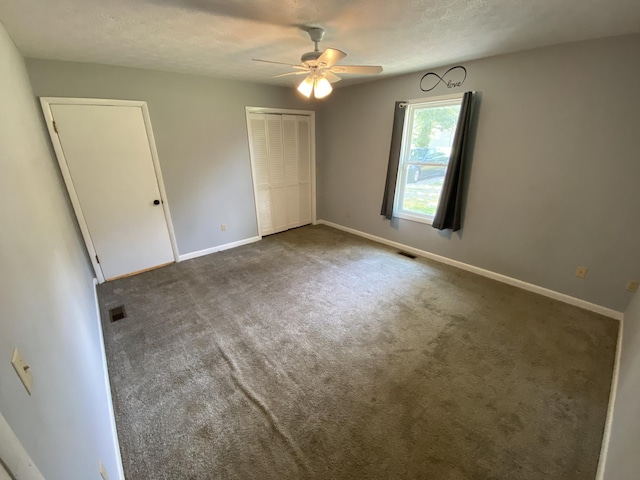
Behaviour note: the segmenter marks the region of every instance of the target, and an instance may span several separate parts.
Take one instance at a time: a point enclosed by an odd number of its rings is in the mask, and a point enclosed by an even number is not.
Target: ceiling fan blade
[[[347,54],[339,50],[331,48],[324,49],[324,51],[316,61],[316,65],[324,64],[324,68],[330,68],[338,62],[347,56]]]
[[[355,74],[365,74],[369,75],[382,73],[383,69],[381,66],[365,66],[345,65],[341,65],[332,67],[330,71],[334,73]]]
[[[341,80],[341,78],[333,73],[329,71],[326,71],[324,75],[327,80],[331,83],[335,83]]]
[[[297,75],[306,74],[309,72],[305,71],[297,71],[293,72],[290,72],[272,76],[268,77],[271,78],[276,78],[288,76],[293,75]]]
[[[296,68],[305,68],[298,65],[292,64],[274,61],[263,60],[259,59],[251,59],[254,61],[258,62],[274,64],[285,65]]]

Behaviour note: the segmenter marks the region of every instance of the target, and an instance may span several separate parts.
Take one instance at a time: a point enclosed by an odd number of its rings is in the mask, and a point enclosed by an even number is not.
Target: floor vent
[[[416,257],[416,255],[407,252],[401,251],[400,251],[397,253],[403,256],[407,257],[411,259],[415,259]]]
[[[119,306],[109,310],[109,317],[111,322],[113,322],[126,318],[127,316],[125,309],[123,305]]]

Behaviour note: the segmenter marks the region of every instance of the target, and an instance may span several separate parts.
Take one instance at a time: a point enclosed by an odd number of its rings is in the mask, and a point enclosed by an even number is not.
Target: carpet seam
[[[232,378],[234,382],[243,393],[263,414],[268,420],[273,429],[283,440],[293,453],[297,464],[309,473],[314,473],[306,460],[305,456],[296,444],[296,443],[284,429],[277,418],[262,399],[249,387],[243,379],[239,368],[234,361],[225,351],[215,339],[213,341],[231,370]]]
[[[212,340],[230,369],[232,378],[234,382],[240,390],[258,409],[267,419],[272,428],[282,439],[287,446],[292,452],[297,465],[310,474],[314,473],[303,453],[292,438],[281,425],[279,420],[271,411],[266,404],[246,383],[242,377],[241,371],[233,359],[226,352],[214,337]],[[206,320],[201,307],[189,291],[189,295],[194,299],[194,304],[201,319]]]

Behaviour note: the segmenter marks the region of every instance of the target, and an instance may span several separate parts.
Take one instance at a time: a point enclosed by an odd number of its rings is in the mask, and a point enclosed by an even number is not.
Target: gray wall
[[[462,87],[450,89],[441,84],[429,94],[421,92],[418,85],[424,72],[338,89],[322,107],[319,116],[319,218],[451,258],[623,312],[632,295],[624,289],[628,279],[640,278],[640,257],[636,254],[640,238],[640,214],[638,136],[640,129],[640,92],[634,85],[640,74],[640,35],[576,43],[467,62],[468,78]],[[387,166],[394,101],[460,92],[473,89],[481,93],[475,150],[469,176],[467,205],[461,234],[442,234],[427,225],[403,220],[392,226],[379,215]],[[574,277],[577,265],[589,266],[586,280]],[[446,67],[435,70],[444,74]]]
[[[309,103],[301,100],[294,89],[138,69],[79,63],[27,59],[27,67],[34,91],[37,96],[52,96],[144,100],[148,105],[180,254],[186,254],[258,235],[246,127],[245,106],[255,106],[314,110]],[[228,226],[224,233],[220,228],[222,222]]]
[[[640,65],[634,56],[640,45],[640,35],[635,35],[547,48],[465,63],[470,75],[462,88],[448,89],[442,84],[428,95],[419,90],[420,73],[336,89],[327,100],[316,104],[304,101],[291,89],[127,68],[30,59],[26,64],[37,96],[95,97],[144,100],[148,101],[180,252],[185,254],[257,235],[244,114],[244,105],[317,110],[318,208],[320,218],[406,244],[624,312],[631,295],[624,288],[628,279],[640,277],[640,260],[633,250],[640,239],[640,228],[630,220],[640,215],[640,197],[634,195],[640,167],[635,154],[640,93],[631,87],[633,78],[640,77]],[[379,215],[389,147],[393,105],[395,100],[419,98],[473,89],[481,93],[475,151],[469,174],[468,200],[461,234],[441,234],[427,225],[401,220],[391,225]],[[587,278],[580,281],[574,274],[577,265],[589,266]],[[631,82],[628,89],[621,91],[620,82]],[[221,222],[229,225],[226,233],[220,230]]]
[[[41,115],[33,95],[23,60],[1,25],[0,27],[0,164],[0,325],[0,411],[47,480],[84,480],[98,477],[98,459],[102,459],[112,479],[118,479],[118,465],[111,419],[98,322],[92,282],[93,276],[71,212],[57,166],[48,145],[48,137],[41,125]],[[16,345],[30,366],[34,377],[33,394],[29,397],[9,361]]]
[[[630,304],[624,316],[624,329],[621,353],[617,395],[615,406],[608,454],[605,469],[604,480],[637,480],[640,470],[640,457],[637,452],[640,444],[640,300],[640,295],[636,294]]]

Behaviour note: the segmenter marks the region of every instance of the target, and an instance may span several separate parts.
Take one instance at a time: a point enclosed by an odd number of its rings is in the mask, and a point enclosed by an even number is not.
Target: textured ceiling
[[[415,71],[481,57],[573,41],[640,32],[640,0],[272,0],[5,0],[0,3],[0,20],[22,53],[29,57],[109,64],[206,75],[282,85],[299,83],[299,77],[272,79],[268,76],[288,71],[288,67],[255,63],[250,59],[258,58],[297,64],[301,54],[314,48],[303,27],[318,26],[325,28],[326,34],[319,48],[334,47],[349,53],[343,64],[378,64],[384,67],[383,76]]]

